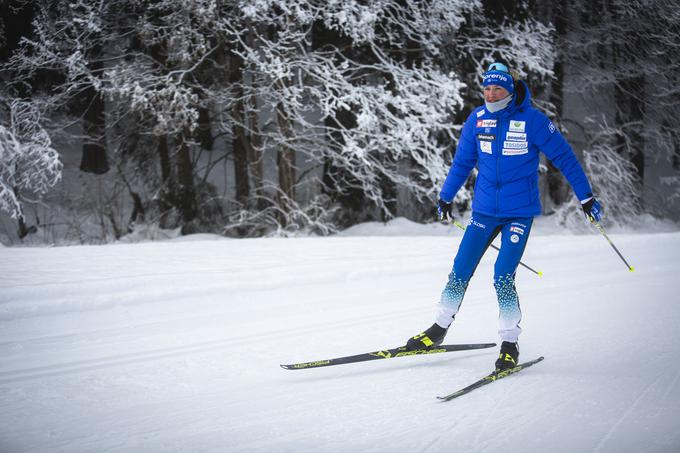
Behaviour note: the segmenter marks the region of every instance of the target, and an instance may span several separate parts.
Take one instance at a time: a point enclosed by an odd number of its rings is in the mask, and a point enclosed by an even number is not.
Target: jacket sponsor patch
[[[480,141],[480,150],[485,153],[492,154],[492,142],[488,141]]]
[[[478,140],[494,141],[496,137],[495,135],[491,134],[484,134],[480,133],[476,135]]]
[[[528,148],[518,149],[509,149],[503,148],[502,153],[502,154],[507,156],[520,155],[527,154],[528,152]]]
[[[504,141],[503,147],[509,149],[523,149],[528,147],[528,143],[525,141]]]
[[[506,134],[506,140],[513,141],[526,141],[527,139],[527,135],[526,133],[508,132]]]
[[[496,127],[497,121],[498,120],[490,120],[486,119],[488,120],[477,120],[476,124],[478,128],[483,128],[481,127],[488,128],[492,128]]]
[[[551,133],[551,134],[555,132],[556,129],[553,123],[552,122],[551,120],[548,125],[549,130]]]
[[[510,123],[509,128],[508,130],[512,132],[525,132],[525,128],[526,122],[524,121],[511,120]]]
[[[523,235],[525,230],[524,229],[517,226],[511,226],[510,228],[510,232],[517,233],[517,234],[521,234]]]
[[[476,114],[478,118],[482,116],[486,113],[485,110],[486,109],[481,109],[481,110],[476,113],[478,114]]]

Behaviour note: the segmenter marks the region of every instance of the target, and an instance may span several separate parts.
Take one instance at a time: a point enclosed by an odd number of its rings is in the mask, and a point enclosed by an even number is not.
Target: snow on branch
[[[422,27],[427,27],[426,6],[434,6],[438,16],[447,17],[470,8],[462,2],[406,2],[406,10],[392,1],[373,2],[369,8],[360,2],[331,2],[327,5],[312,1],[299,3],[285,10],[288,15],[274,14],[268,7],[274,4],[284,9],[278,2],[256,2],[244,11],[250,19],[278,25],[276,36],[259,34],[253,45],[245,39],[241,30],[233,29],[240,53],[256,83],[242,85],[243,99],[254,97],[284,113],[294,126],[286,135],[277,130],[264,132],[267,143],[292,147],[312,161],[330,163],[353,177],[344,182],[362,190],[364,195],[387,213],[382,184],[386,180],[409,191],[418,198],[430,197],[446,175],[448,147],[437,143],[433,136],[444,131],[454,141],[452,114],[461,109],[464,103],[460,93],[464,86],[455,73],[443,73],[431,60],[435,51],[425,52],[416,65],[408,65],[397,55],[388,54],[390,47],[406,48],[408,41],[419,43],[424,49],[437,47],[445,29],[449,31],[462,23],[462,12],[446,26],[430,27],[431,37],[424,36]],[[309,20],[319,17],[328,29],[337,29],[354,43],[363,45],[363,52],[355,54],[330,47],[310,49]],[[336,119],[348,114],[354,119],[350,125]],[[323,129],[319,127],[318,117],[325,121]]]
[[[583,154],[583,163],[584,169],[590,180],[595,195],[602,204],[604,211],[604,216],[607,222],[625,224],[640,213],[641,208],[637,197],[639,181],[635,168],[621,148],[620,139],[626,135],[625,129],[608,124],[607,120],[602,118],[601,122],[597,123],[598,130],[589,134],[588,143]],[[583,229],[584,219],[579,201],[573,196],[571,201],[562,205],[556,212],[561,223],[573,230]],[[594,122],[593,118],[589,118],[588,122]]]
[[[39,125],[40,116],[37,110],[29,103],[14,99],[10,104],[10,118],[8,126],[0,125],[0,209],[8,213],[15,219],[23,217],[21,202],[26,195],[43,195],[61,179],[62,164],[57,151],[51,147],[51,142],[49,136]]]
[[[252,208],[242,207],[231,213],[229,217],[229,223],[224,229],[224,233],[228,235],[234,234],[241,237],[257,237],[266,234],[273,236],[289,236],[297,234],[315,234],[326,235],[338,232],[333,223],[333,216],[338,208],[329,206],[330,202],[326,195],[317,195],[304,205],[289,197],[275,185],[267,184],[262,194],[255,197],[253,201],[260,208]],[[287,209],[281,207],[286,205]]]
[[[510,64],[511,68],[522,78],[532,75],[542,80],[546,80],[552,77],[555,57],[555,49],[553,44],[554,30],[553,25],[546,25],[534,19],[527,19],[521,22],[505,23],[497,25],[495,29],[487,28],[485,33],[460,37],[457,44],[461,51],[475,61],[476,73],[481,74],[485,71],[489,64],[497,60],[499,56]]]
[[[106,83],[102,91],[109,99],[122,103],[134,111],[140,112],[152,120],[153,133],[159,135],[176,132],[183,129],[192,130],[196,129],[198,118],[198,95],[192,87],[182,83],[170,74],[156,74],[152,69],[139,64],[127,64],[116,66],[106,71],[104,78]]]

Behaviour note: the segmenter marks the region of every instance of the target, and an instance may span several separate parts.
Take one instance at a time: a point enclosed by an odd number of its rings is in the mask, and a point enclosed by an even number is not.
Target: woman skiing
[[[485,103],[473,111],[465,122],[452,164],[439,196],[438,211],[441,220],[453,220],[452,201],[474,167],[478,168],[470,222],[465,231],[446,284],[441,295],[435,322],[430,328],[408,340],[406,348],[410,350],[429,349],[441,344],[460,307],[468,284],[485,251],[497,235],[501,233],[501,246],[494,268],[494,284],[499,306],[499,333],[502,343],[499,357],[495,362],[496,371],[502,371],[516,366],[519,354],[518,339],[520,332],[521,310],[515,286],[516,270],[526,246],[534,217],[541,214],[538,184],[539,152],[543,152],[565,176],[581,203],[586,216],[593,221],[601,221],[601,206],[593,196],[590,184],[572,149],[546,115],[533,107],[529,90],[524,81],[515,81],[504,63],[492,63],[483,76],[483,92]]]

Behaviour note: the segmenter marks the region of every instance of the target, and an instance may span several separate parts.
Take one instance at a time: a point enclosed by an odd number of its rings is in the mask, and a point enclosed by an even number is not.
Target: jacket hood
[[[532,104],[531,93],[529,88],[523,80],[519,80],[515,82],[514,104],[517,109],[524,109],[530,107]]]

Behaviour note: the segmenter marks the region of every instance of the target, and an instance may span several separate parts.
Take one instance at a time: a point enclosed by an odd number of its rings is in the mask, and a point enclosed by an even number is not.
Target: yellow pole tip
[[[543,272],[541,271],[539,271],[538,274],[539,277],[542,277],[543,276]]]
[[[635,270],[635,268],[634,267],[630,267],[629,270],[630,272],[634,272]]]

